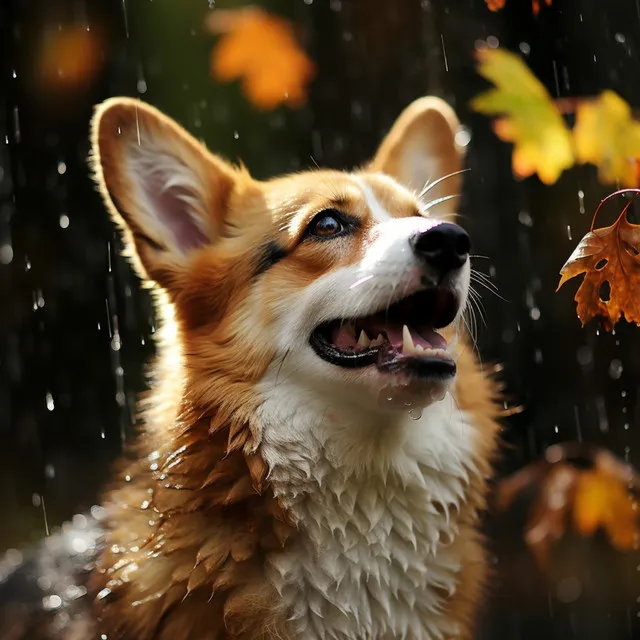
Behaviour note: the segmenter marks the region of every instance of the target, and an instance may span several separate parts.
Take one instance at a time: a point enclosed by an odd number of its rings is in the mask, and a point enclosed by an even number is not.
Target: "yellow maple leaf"
[[[593,101],[583,101],[578,104],[574,137],[577,156],[580,162],[593,164],[598,167],[600,179],[604,182],[615,182],[619,180],[624,186],[637,186],[637,172],[636,159],[640,158],[640,123],[633,120],[630,105],[613,91],[607,90]]]
[[[486,49],[478,52],[479,73],[494,83],[496,87],[476,97],[471,104],[473,109],[483,114],[499,116],[494,122],[494,130],[501,139],[514,144],[512,165],[514,174],[523,178],[537,173],[541,181],[548,185],[554,183],[565,169],[571,167],[574,162],[571,134],[545,87],[531,72],[519,56],[501,49]]]
[[[604,530],[613,546],[621,550],[630,550],[636,548],[640,539],[640,530],[638,522],[638,512],[634,506],[634,502],[623,484],[617,479],[604,473],[595,470],[582,472],[578,477],[573,508],[573,517],[577,529],[583,536],[591,536],[599,529]]]
[[[256,8],[247,8],[238,10],[214,11],[207,23],[209,30],[223,35],[212,51],[211,67],[214,77],[220,81],[227,82],[242,78],[243,91],[254,105],[265,110],[273,109],[283,103],[296,108],[306,101],[308,84],[315,75],[315,66],[298,45],[291,22]]]

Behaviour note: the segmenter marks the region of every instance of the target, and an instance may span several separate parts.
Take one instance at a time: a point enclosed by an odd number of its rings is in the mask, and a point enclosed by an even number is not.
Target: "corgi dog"
[[[92,125],[93,169],[106,206],[123,234],[128,254],[141,277],[153,287],[162,324],[158,358],[144,410],[144,428],[102,501],[101,534],[86,587],[88,612],[66,636],[140,640],[299,639],[373,640],[471,638],[487,572],[479,523],[496,446],[501,410],[499,386],[479,367],[462,324],[470,286],[470,237],[453,221],[463,156],[454,139],[459,123],[452,109],[440,99],[419,98],[402,113],[370,162],[354,172],[314,170],[263,181],[211,153],[170,118],[134,99],[112,98],[98,107]]]

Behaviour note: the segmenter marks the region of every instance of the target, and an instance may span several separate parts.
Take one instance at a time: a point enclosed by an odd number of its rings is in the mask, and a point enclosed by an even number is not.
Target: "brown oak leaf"
[[[640,324],[640,225],[630,223],[627,218],[627,212],[633,200],[626,205],[616,222],[609,227],[594,229],[595,218],[603,203],[609,199],[622,193],[631,192],[637,196],[640,191],[627,189],[616,192],[603,200],[596,211],[591,229],[583,238],[560,271],[561,278],[556,291],[568,280],[583,273],[584,279],[575,296],[577,304],[577,314],[583,326],[597,316],[601,317],[605,329],[609,331],[624,316],[628,322]]]

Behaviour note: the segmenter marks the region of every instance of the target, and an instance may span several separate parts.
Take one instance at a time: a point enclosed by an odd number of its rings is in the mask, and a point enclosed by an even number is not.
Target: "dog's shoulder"
[[[92,594],[88,592],[87,582],[94,560],[99,550],[102,531],[99,521],[92,516],[76,516],[74,520],[36,546],[23,554],[14,550],[8,552],[0,560],[0,638],[7,640],[91,640],[95,637],[91,609]]]

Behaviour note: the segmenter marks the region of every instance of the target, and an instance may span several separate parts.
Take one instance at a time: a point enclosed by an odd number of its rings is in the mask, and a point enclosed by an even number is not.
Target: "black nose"
[[[442,274],[454,269],[462,267],[468,258],[470,247],[470,239],[467,233],[458,225],[451,223],[443,223],[426,231],[416,234],[412,239],[411,243],[416,254],[426,261],[430,266],[436,269]]]

